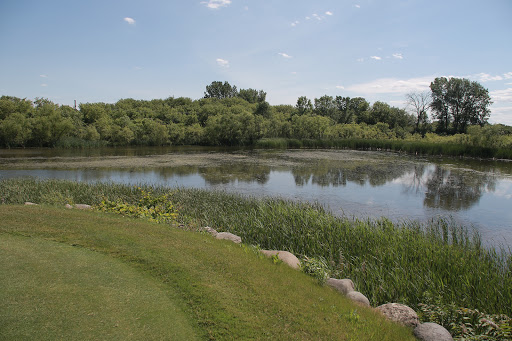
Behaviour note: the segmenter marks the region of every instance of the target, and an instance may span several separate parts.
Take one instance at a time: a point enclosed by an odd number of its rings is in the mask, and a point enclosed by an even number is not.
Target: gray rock
[[[235,243],[239,244],[242,242],[241,237],[238,236],[228,232],[220,232],[215,235],[215,238],[219,239],[228,240],[229,240]]]
[[[351,291],[345,296],[355,302],[368,307],[370,306],[370,302],[369,302],[368,298],[361,293],[357,291]]]
[[[85,204],[76,204],[75,203],[74,208],[82,210],[90,210],[93,208],[89,205]]]
[[[206,232],[210,234],[215,237],[216,235],[217,237],[218,232],[214,229],[208,226],[201,228],[201,230]]]
[[[354,283],[349,279],[339,279],[329,278],[326,283],[329,286],[333,288],[338,291],[344,295],[347,295],[349,292],[354,291]]]
[[[300,262],[298,258],[294,255],[291,253],[287,251],[267,250],[261,250],[260,252],[264,254],[265,256],[270,257],[276,255],[277,255],[279,260],[291,267],[295,269],[300,269]]]
[[[428,322],[430,323],[425,323],[421,324],[414,329],[414,334],[419,340],[424,341],[452,341],[453,339],[449,332],[443,327],[436,323],[432,323]]]
[[[30,205],[28,206],[33,205],[37,206],[38,204],[30,202],[25,202],[24,205]]]
[[[74,208],[73,207],[72,205],[68,204],[67,205],[66,203],[65,208],[70,209]]]
[[[397,303],[387,303],[376,308],[384,314],[387,318],[391,320],[402,324],[409,327],[415,328],[419,323],[419,319],[417,313],[411,308],[405,305]]]

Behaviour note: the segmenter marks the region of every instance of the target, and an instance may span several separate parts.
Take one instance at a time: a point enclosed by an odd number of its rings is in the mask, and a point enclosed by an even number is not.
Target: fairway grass
[[[0,340],[65,339],[134,339],[193,340],[196,335],[199,339],[222,340],[414,340],[411,331],[388,321],[374,311],[357,306],[329,288],[320,286],[311,278],[282,264],[276,264],[254,252],[252,248],[214,239],[209,235],[181,230],[164,225],[95,212],[87,212],[40,206],[22,206],[0,205],[0,273]]]
[[[113,339],[132,340],[198,340],[196,333],[183,313],[176,305],[166,292],[165,286],[117,259],[92,251],[38,238],[30,238],[3,234],[0,238],[0,288],[0,319],[2,323],[1,339],[18,340],[74,340],[78,339],[101,340]]]

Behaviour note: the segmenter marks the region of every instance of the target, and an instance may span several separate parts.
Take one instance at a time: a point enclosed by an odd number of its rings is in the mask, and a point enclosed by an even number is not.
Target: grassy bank
[[[0,205],[0,252],[2,259],[13,260],[0,263],[1,278],[0,309],[0,340],[29,340],[80,339],[80,334],[85,339],[159,340],[163,339],[188,340],[197,335],[199,339],[226,340],[266,339],[272,340],[413,340],[412,332],[387,321],[373,311],[357,306],[332,290],[318,285],[313,279],[282,264],[276,264],[248,248],[225,241],[218,241],[208,235],[171,228],[167,225],[100,213],[39,206]]]
[[[334,148],[364,150],[382,150],[408,153],[422,155],[440,155],[458,157],[492,158],[501,159],[512,159],[512,150],[509,148],[495,148],[448,142],[439,142],[400,140],[344,139],[322,139],[314,140],[308,139],[304,140],[277,138],[275,139],[264,139],[260,140],[255,143],[255,148],[281,149],[292,148]]]
[[[423,225],[413,222],[396,225],[384,219],[377,221],[358,221],[338,218],[314,205],[290,202],[274,199],[258,199],[220,192],[188,189],[145,188],[156,195],[169,192],[169,198],[178,210],[180,222],[195,226],[208,226],[238,234],[247,242],[268,249],[284,249],[303,256],[324,258],[328,263],[332,272],[340,277],[351,278],[356,284],[357,288],[367,296],[373,305],[389,302],[400,302],[416,308],[429,297],[439,298],[439,304],[455,304],[460,307],[475,308],[490,313],[501,313],[512,315],[512,258],[509,251],[483,248],[478,235],[444,220],[436,221]],[[113,202],[137,203],[141,196],[141,191],[134,187],[111,184],[98,184],[92,185],[63,181],[7,180],[0,182],[3,203],[22,203],[26,201],[61,205],[67,202],[99,204],[104,197]]]

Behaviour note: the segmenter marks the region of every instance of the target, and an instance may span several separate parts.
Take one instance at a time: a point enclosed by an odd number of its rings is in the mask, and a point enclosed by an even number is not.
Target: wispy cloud
[[[332,12],[328,11],[326,11],[325,14],[329,16],[332,16],[334,14]]]
[[[227,68],[229,67],[229,62],[230,61],[219,58],[217,58],[216,61],[218,65],[222,67]]]
[[[285,53],[281,52],[277,54],[281,56],[284,58],[289,59],[293,57]]]
[[[480,73],[469,77],[471,78],[475,78],[482,82],[495,81],[503,80],[503,77],[499,76],[500,75],[493,76],[489,74],[485,73]]]
[[[358,58],[357,61],[360,62],[364,62],[364,58]]]
[[[46,78],[49,76],[45,74],[41,74],[40,77],[42,78]]]
[[[376,60],[381,60],[382,58],[378,56],[372,56],[369,58]]]
[[[356,5],[353,5],[353,7],[358,8],[358,9],[362,7],[358,4],[354,4]]]
[[[299,21],[295,21],[291,23],[291,26],[294,27],[300,23]]]
[[[336,87],[337,89],[341,89],[341,90],[345,89],[345,87],[340,85],[337,85]]]
[[[392,58],[399,59],[403,59],[403,55],[400,53],[396,53],[392,55],[394,57]]]
[[[204,1],[200,3],[203,4],[207,7],[213,9],[217,9],[223,7],[225,7],[231,4],[231,0],[211,0],[207,1]]]
[[[491,91],[490,95],[492,99],[495,103],[510,102],[512,102],[512,88],[507,88],[507,89]]]
[[[413,78],[408,79],[386,78],[378,79],[365,83],[352,85],[346,88],[347,90],[363,94],[374,94],[397,93],[403,93],[403,94],[414,91],[423,91],[428,90],[430,84],[435,78],[435,76],[427,76],[423,77]]]
[[[512,72],[508,72],[504,74],[503,75],[505,79],[511,79],[512,77]]]
[[[128,17],[125,17],[123,20],[129,24],[131,25],[135,25],[136,21],[132,18]]]
[[[45,83],[41,84],[41,87],[45,87],[49,86]]]

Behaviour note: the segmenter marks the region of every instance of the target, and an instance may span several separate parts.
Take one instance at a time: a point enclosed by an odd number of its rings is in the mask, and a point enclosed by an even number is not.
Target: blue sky
[[[1,0],[0,5],[0,94],[27,98],[44,97],[61,104],[93,102],[115,102],[122,98],[149,99],[185,96],[195,99],[202,98],[206,86],[213,81],[227,81],[239,88],[264,89],[271,104],[294,104],[300,95],[311,99],[324,95],[361,96],[372,102],[379,100],[403,108],[405,92],[426,90],[435,77],[452,76],[479,81],[490,93],[493,99],[491,122],[512,124],[512,0],[473,1],[449,0],[348,0],[185,0],[176,1],[94,0],[82,1],[60,0],[33,1],[23,0]]]

